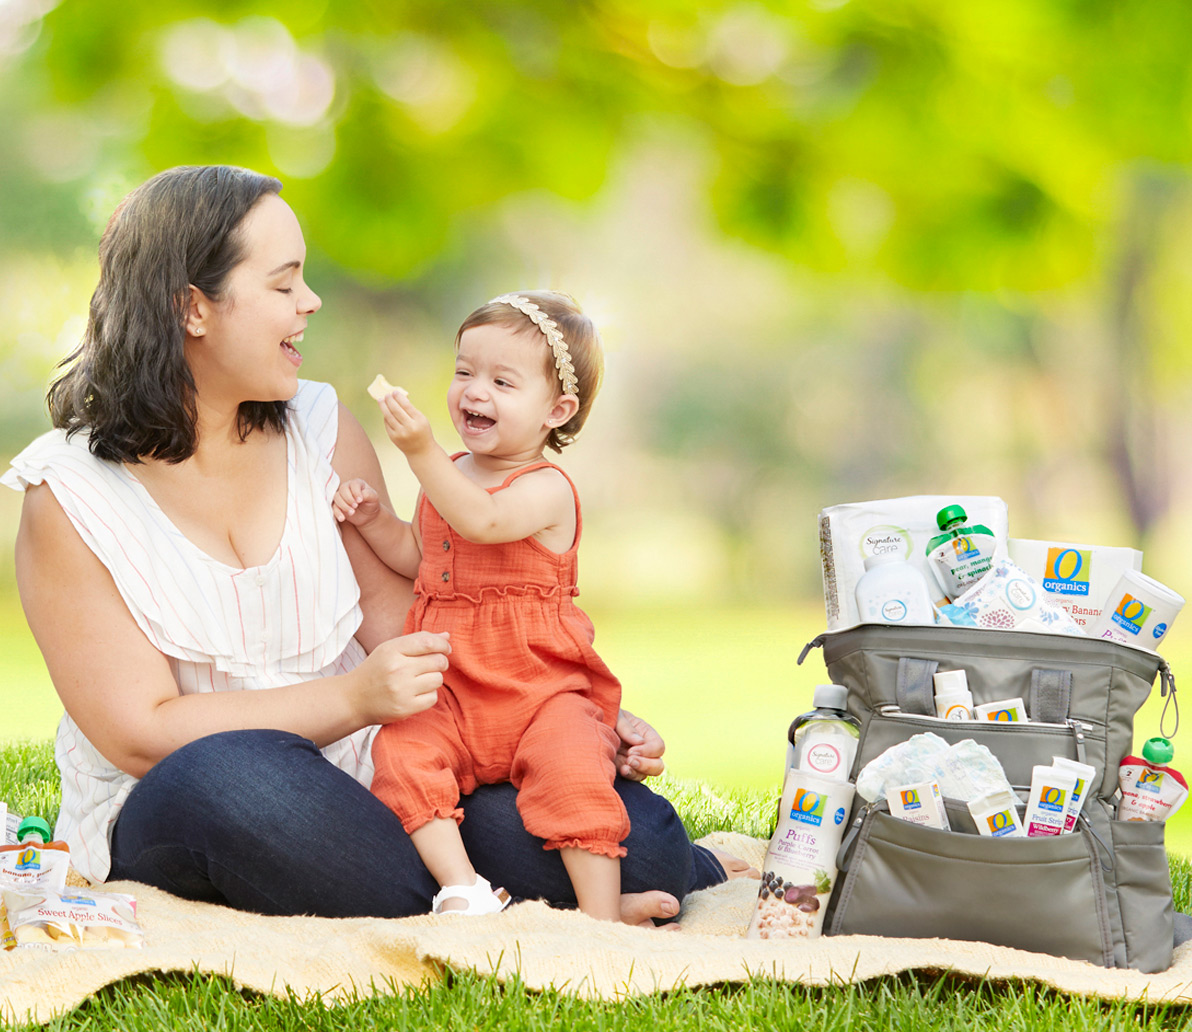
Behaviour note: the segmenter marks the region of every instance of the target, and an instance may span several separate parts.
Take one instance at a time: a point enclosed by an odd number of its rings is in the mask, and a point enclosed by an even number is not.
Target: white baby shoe
[[[468,916],[488,914],[499,912],[506,908],[512,900],[510,894],[502,888],[494,889],[484,877],[477,875],[474,885],[458,885],[444,886],[432,899],[432,913],[443,916],[463,915]],[[442,910],[442,904],[447,900],[456,898],[466,900],[467,906],[463,909]]]

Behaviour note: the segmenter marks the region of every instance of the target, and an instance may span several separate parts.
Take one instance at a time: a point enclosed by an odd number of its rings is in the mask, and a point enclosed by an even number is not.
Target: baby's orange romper
[[[611,857],[622,857],[630,820],[613,784],[619,739],[614,729],[620,705],[620,684],[593,649],[593,624],[573,600],[578,593],[576,556],[582,527],[579,497],[568,477],[575,498],[577,526],[571,549],[556,554],[532,539],[492,545],[470,543],[457,535],[424,496],[418,512],[423,554],[415,586],[416,598],[403,631],[451,631],[450,666],[437,704],[432,709],[382,727],[374,742],[374,793],[400,817],[408,833],[438,816],[462,820],[458,799],[483,784],[511,781],[518,789],[518,807],[528,832],[545,840],[545,849],[575,847]],[[517,471],[489,493],[504,489],[519,476],[544,467],[562,470],[544,461]]]

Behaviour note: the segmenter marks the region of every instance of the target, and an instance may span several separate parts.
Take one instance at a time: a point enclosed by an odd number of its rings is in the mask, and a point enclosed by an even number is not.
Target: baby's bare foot
[[[678,925],[674,923],[661,926],[654,926],[654,918],[663,919],[675,917],[679,911],[679,902],[673,895],[659,890],[638,893],[625,893],[620,896],[620,905],[621,921],[627,924],[646,927],[659,927],[664,930],[678,930]]]

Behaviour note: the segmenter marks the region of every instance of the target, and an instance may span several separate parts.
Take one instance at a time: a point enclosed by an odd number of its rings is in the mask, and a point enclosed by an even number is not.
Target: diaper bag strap
[[[900,657],[898,667],[896,685],[896,699],[900,710],[904,713],[923,715],[935,715],[933,677],[938,667],[938,661],[918,658]]]
[[[1027,713],[1032,721],[1056,723],[1064,723],[1069,719],[1073,674],[1068,670],[1037,668],[1032,671]]]

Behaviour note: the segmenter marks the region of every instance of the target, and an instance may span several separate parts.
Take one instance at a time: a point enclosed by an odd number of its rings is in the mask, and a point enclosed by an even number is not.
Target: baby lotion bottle
[[[790,745],[787,756],[787,767],[840,781],[848,781],[859,740],[861,723],[846,710],[848,689],[844,685],[829,684],[816,686],[813,696],[814,709],[797,717],[791,724],[788,734]]]
[[[930,539],[926,549],[928,563],[949,602],[954,601],[989,572],[994,562],[997,544],[995,533],[981,524],[965,525],[968,516],[961,505],[951,505],[939,510],[936,520],[942,533]]]
[[[916,624],[934,624],[935,616],[927,580],[915,566],[896,552],[867,556],[864,561],[865,571],[857,583],[855,592],[860,622],[909,625]]]

